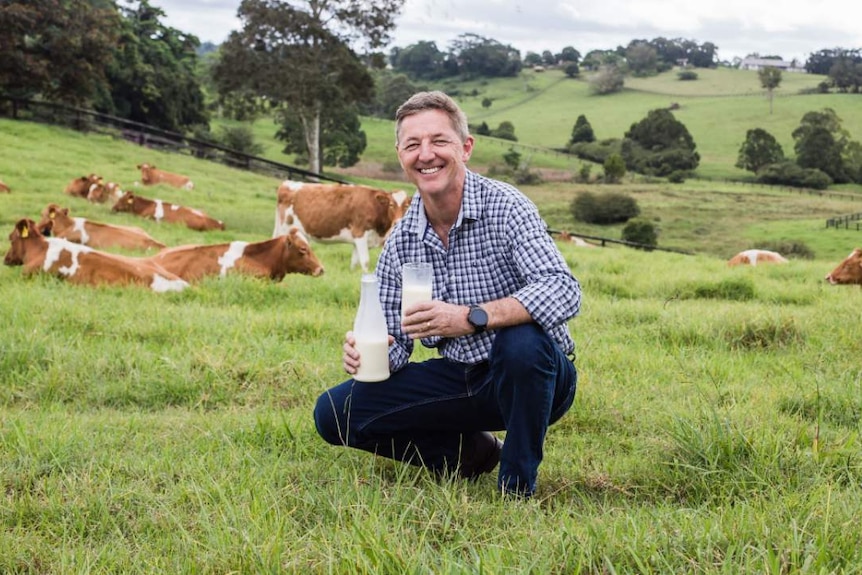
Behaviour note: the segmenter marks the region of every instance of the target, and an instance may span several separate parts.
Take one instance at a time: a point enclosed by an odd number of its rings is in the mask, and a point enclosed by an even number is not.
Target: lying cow
[[[124,193],[119,184],[115,182],[106,182],[101,179],[91,186],[86,197],[87,200],[93,203],[105,203],[109,200],[115,201],[121,197]]]
[[[729,266],[746,265],[750,265],[755,266],[759,264],[780,263],[787,263],[788,260],[776,252],[762,249],[750,249],[741,252],[732,257],[727,263]]]
[[[91,189],[102,181],[102,177],[96,174],[92,173],[88,175],[76,178],[69,182],[64,190],[65,193],[74,197],[87,198]]]
[[[133,258],[104,252],[60,238],[46,238],[39,231],[32,219],[20,219],[9,236],[11,245],[3,260],[6,265],[23,265],[25,277],[41,272],[53,275],[75,284],[96,285],[144,285],[157,292],[180,291],[189,286],[187,282],[153,262],[143,258]]]
[[[842,284],[854,284],[862,286],[862,248],[855,248],[852,253],[845,258],[836,268],[825,277],[826,281],[833,285]]]
[[[63,208],[56,204],[50,203],[42,210],[40,222],[36,226],[43,235],[57,237],[99,249],[114,247],[134,250],[161,249],[167,246],[152,237],[141,228],[128,226],[121,226],[91,221],[81,217],[70,217],[68,208]]]
[[[158,169],[153,165],[145,163],[137,165],[141,173],[141,183],[146,186],[160,184],[167,184],[174,187],[189,190],[194,189],[194,184],[188,176],[181,175]]]
[[[559,241],[568,243],[572,243],[580,247],[585,247],[592,248],[596,247],[595,245],[587,242],[583,239],[577,236],[575,236],[566,231],[559,231]]]
[[[317,241],[352,243],[354,247],[350,266],[352,270],[358,263],[367,273],[370,259],[368,247],[379,247],[398,220],[402,218],[410,203],[410,197],[403,191],[389,193],[379,189],[358,185],[307,183],[284,180],[277,190],[277,204],[273,237],[287,233],[292,228],[298,229]]]
[[[287,234],[268,240],[252,243],[240,241],[210,245],[189,245],[167,248],[150,258],[166,269],[190,282],[209,276],[217,275],[221,277],[234,272],[280,281],[289,273],[299,273],[317,277],[324,273],[324,269],[305,238],[299,230],[293,229]]]
[[[112,207],[112,212],[125,212],[160,222],[182,223],[191,229],[200,231],[215,230],[225,230],[224,222],[213,218],[199,210],[174,204],[157,199],[154,200],[135,195],[132,191],[127,191]]]
[[[1,179],[0,182],[0,193],[11,193],[11,190],[7,184],[5,184]]]

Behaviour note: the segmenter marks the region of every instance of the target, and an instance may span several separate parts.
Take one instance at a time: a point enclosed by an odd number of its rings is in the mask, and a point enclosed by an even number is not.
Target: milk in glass
[[[418,262],[409,262],[402,265],[402,290],[401,313],[402,319],[405,315],[405,310],[415,303],[432,300],[433,274],[433,268],[430,263]]]

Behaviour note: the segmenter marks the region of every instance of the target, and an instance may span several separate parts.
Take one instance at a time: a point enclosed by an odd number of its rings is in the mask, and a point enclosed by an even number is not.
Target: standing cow
[[[277,204],[273,237],[282,235],[295,227],[313,239],[322,242],[342,242],[354,244],[350,267],[354,269],[358,263],[363,271],[367,273],[370,260],[369,247],[380,247],[396,222],[403,217],[410,204],[410,197],[403,191],[389,193],[379,189],[360,185],[308,183],[285,180],[277,189]]]
[[[160,184],[164,183],[174,187],[189,190],[194,189],[194,184],[188,176],[173,173],[158,169],[153,165],[145,163],[137,165],[141,173],[141,183],[146,186]]]
[[[833,285],[842,284],[854,284],[862,286],[862,248],[855,248],[836,268],[825,277],[826,281]]]

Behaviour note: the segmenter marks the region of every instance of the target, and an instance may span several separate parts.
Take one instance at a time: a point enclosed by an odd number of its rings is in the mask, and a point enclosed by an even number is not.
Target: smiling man
[[[364,383],[349,379],[319,396],[314,413],[318,433],[331,444],[349,446],[428,468],[441,475],[454,474],[473,480],[499,466],[497,486],[506,496],[529,497],[535,493],[547,428],[566,413],[573,403],[577,381],[573,342],[566,323],[579,312],[581,292],[534,204],[513,186],[481,176],[466,168],[475,144],[463,112],[447,94],[438,91],[416,93],[396,111],[396,149],[403,171],[418,190],[408,212],[392,231],[380,255],[376,270],[390,337],[389,355],[391,378],[379,383]],[[408,262],[429,262],[434,267],[433,300],[413,304],[401,319],[402,265]],[[343,368],[354,375],[362,360],[356,349],[354,335],[348,331],[343,348]],[[441,357],[419,362],[408,362],[417,339],[426,347],[437,349]],[[502,442],[492,431],[506,431]]]

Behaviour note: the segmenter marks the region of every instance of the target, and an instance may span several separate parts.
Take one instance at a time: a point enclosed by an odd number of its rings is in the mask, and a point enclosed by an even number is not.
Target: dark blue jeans
[[[364,383],[350,379],[327,391],[318,398],[314,413],[315,425],[322,438],[332,444],[352,447],[441,472],[454,470],[458,464],[461,447],[468,436],[480,431],[506,430],[500,463],[497,486],[504,492],[530,496],[535,491],[538,467],[543,457],[543,444],[548,427],[566,413],[573,403],[578,373],[572,361],[538,325],[531,323],[497,330],[489,361],[473,365],[457,363],[441,358],[408,364],[384,382]]]

